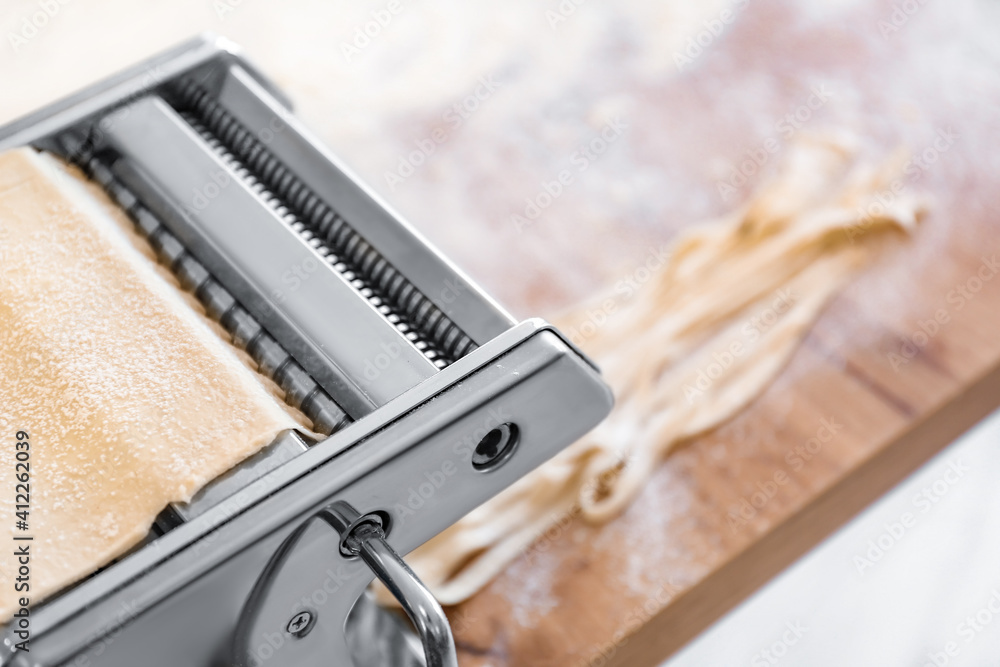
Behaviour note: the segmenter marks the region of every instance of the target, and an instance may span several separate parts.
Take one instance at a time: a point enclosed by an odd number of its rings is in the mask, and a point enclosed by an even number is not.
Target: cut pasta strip
[[[876,252],[877,240],[888,232],[909,232],[915,227],[921,208],[916,198],[903,194],[886,207],[884,193],[899,175],[903,160],[896,158],[877,168],[854,165],[852,153],[836,143],[813,138],[797,145],[779,175],[742,208],[719,222],[694,228],[677,240],[665,267],[627,301],[620,298],[604,326],[586,326],[590,302],[555,319],[563,330],[590,333],[577,342],[596,360],[616,395],[616,405],[609,418],[591,433],[411,554],[408,561],[444,604],[455,604],[469,598],[533,543],[547,529],[571,513],[593,522],[606,522],[630,504],[658,463],[680,444],[727,421],[755,399],[780,372],[826,304]]]

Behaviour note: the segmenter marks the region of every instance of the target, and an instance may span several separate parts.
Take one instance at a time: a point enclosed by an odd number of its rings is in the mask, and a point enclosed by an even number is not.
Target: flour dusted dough
[[[139,542],[147,533],[156,515],[171,501],[186,501],[203,485],[271,441],[278,432],[300,425],[263,383],[143,251],[142,241],[111,210],[108,200],[52,158],[24,148],[0,155],[0,480],[0,622],[9,619],[21,594],[14,593],[14,535],[33,535],[30,594],[32,604],[101,567]],[[14,530],[15,433],[28,431],[31,445],[31,509],[28,532]]]
[[[576,341],[597,360],[616,395],[617,404],[608,419],[592,432],[409,556],[409,562],[445,605],[460,602],[473,594],[527,548],[550,526],[574,513],[594,522],[608,521],[636,496],[657,462],[680,443],[721,424],[758,396],[780,371],[828,300],[874,252],[873,241],[889,230],[909,230],[916,224],[919,207],[911,197],[895,195],[889,187],[899,175],[899,159],[875,169],[853,166],[850,152],[833,143],[814,139],[798,146],[777,178],[742,209],[717,223],[693,229],[678,240],[664,269],[630,299],[620,301],[609,321],[601,327],[586,326],[588,303],[556,320],[564,331],[593,334]]]

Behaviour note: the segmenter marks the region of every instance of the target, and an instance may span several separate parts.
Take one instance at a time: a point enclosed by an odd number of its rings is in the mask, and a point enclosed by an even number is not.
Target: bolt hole
[[[472,458],[472,463],[475,470],[484,472],[492,470],[504,464],[512,455],[518,443],[519,437],[519,429],[514,423],[504,423],[487,433],[477,445]]]

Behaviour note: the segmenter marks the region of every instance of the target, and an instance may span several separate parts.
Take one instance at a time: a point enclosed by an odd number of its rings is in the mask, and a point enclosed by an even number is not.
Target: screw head
[[[305,637],[312,629],[315,624],[315,615],[309,611],[302,611],[293,616],[286,626],[286,631],[294,637],[299,638]]]

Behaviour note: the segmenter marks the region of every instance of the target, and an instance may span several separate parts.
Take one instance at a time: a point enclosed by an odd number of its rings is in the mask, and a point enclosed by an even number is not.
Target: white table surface
[[[692,642],[662,667],[746,666],[871,667],[1000,667],[1000,412],[996,412],[940,454],[925,467]],[[889,547],[877,561],[868,558],[872,540]],[[901,527],[904,514],[912,515],[911,528]]]

